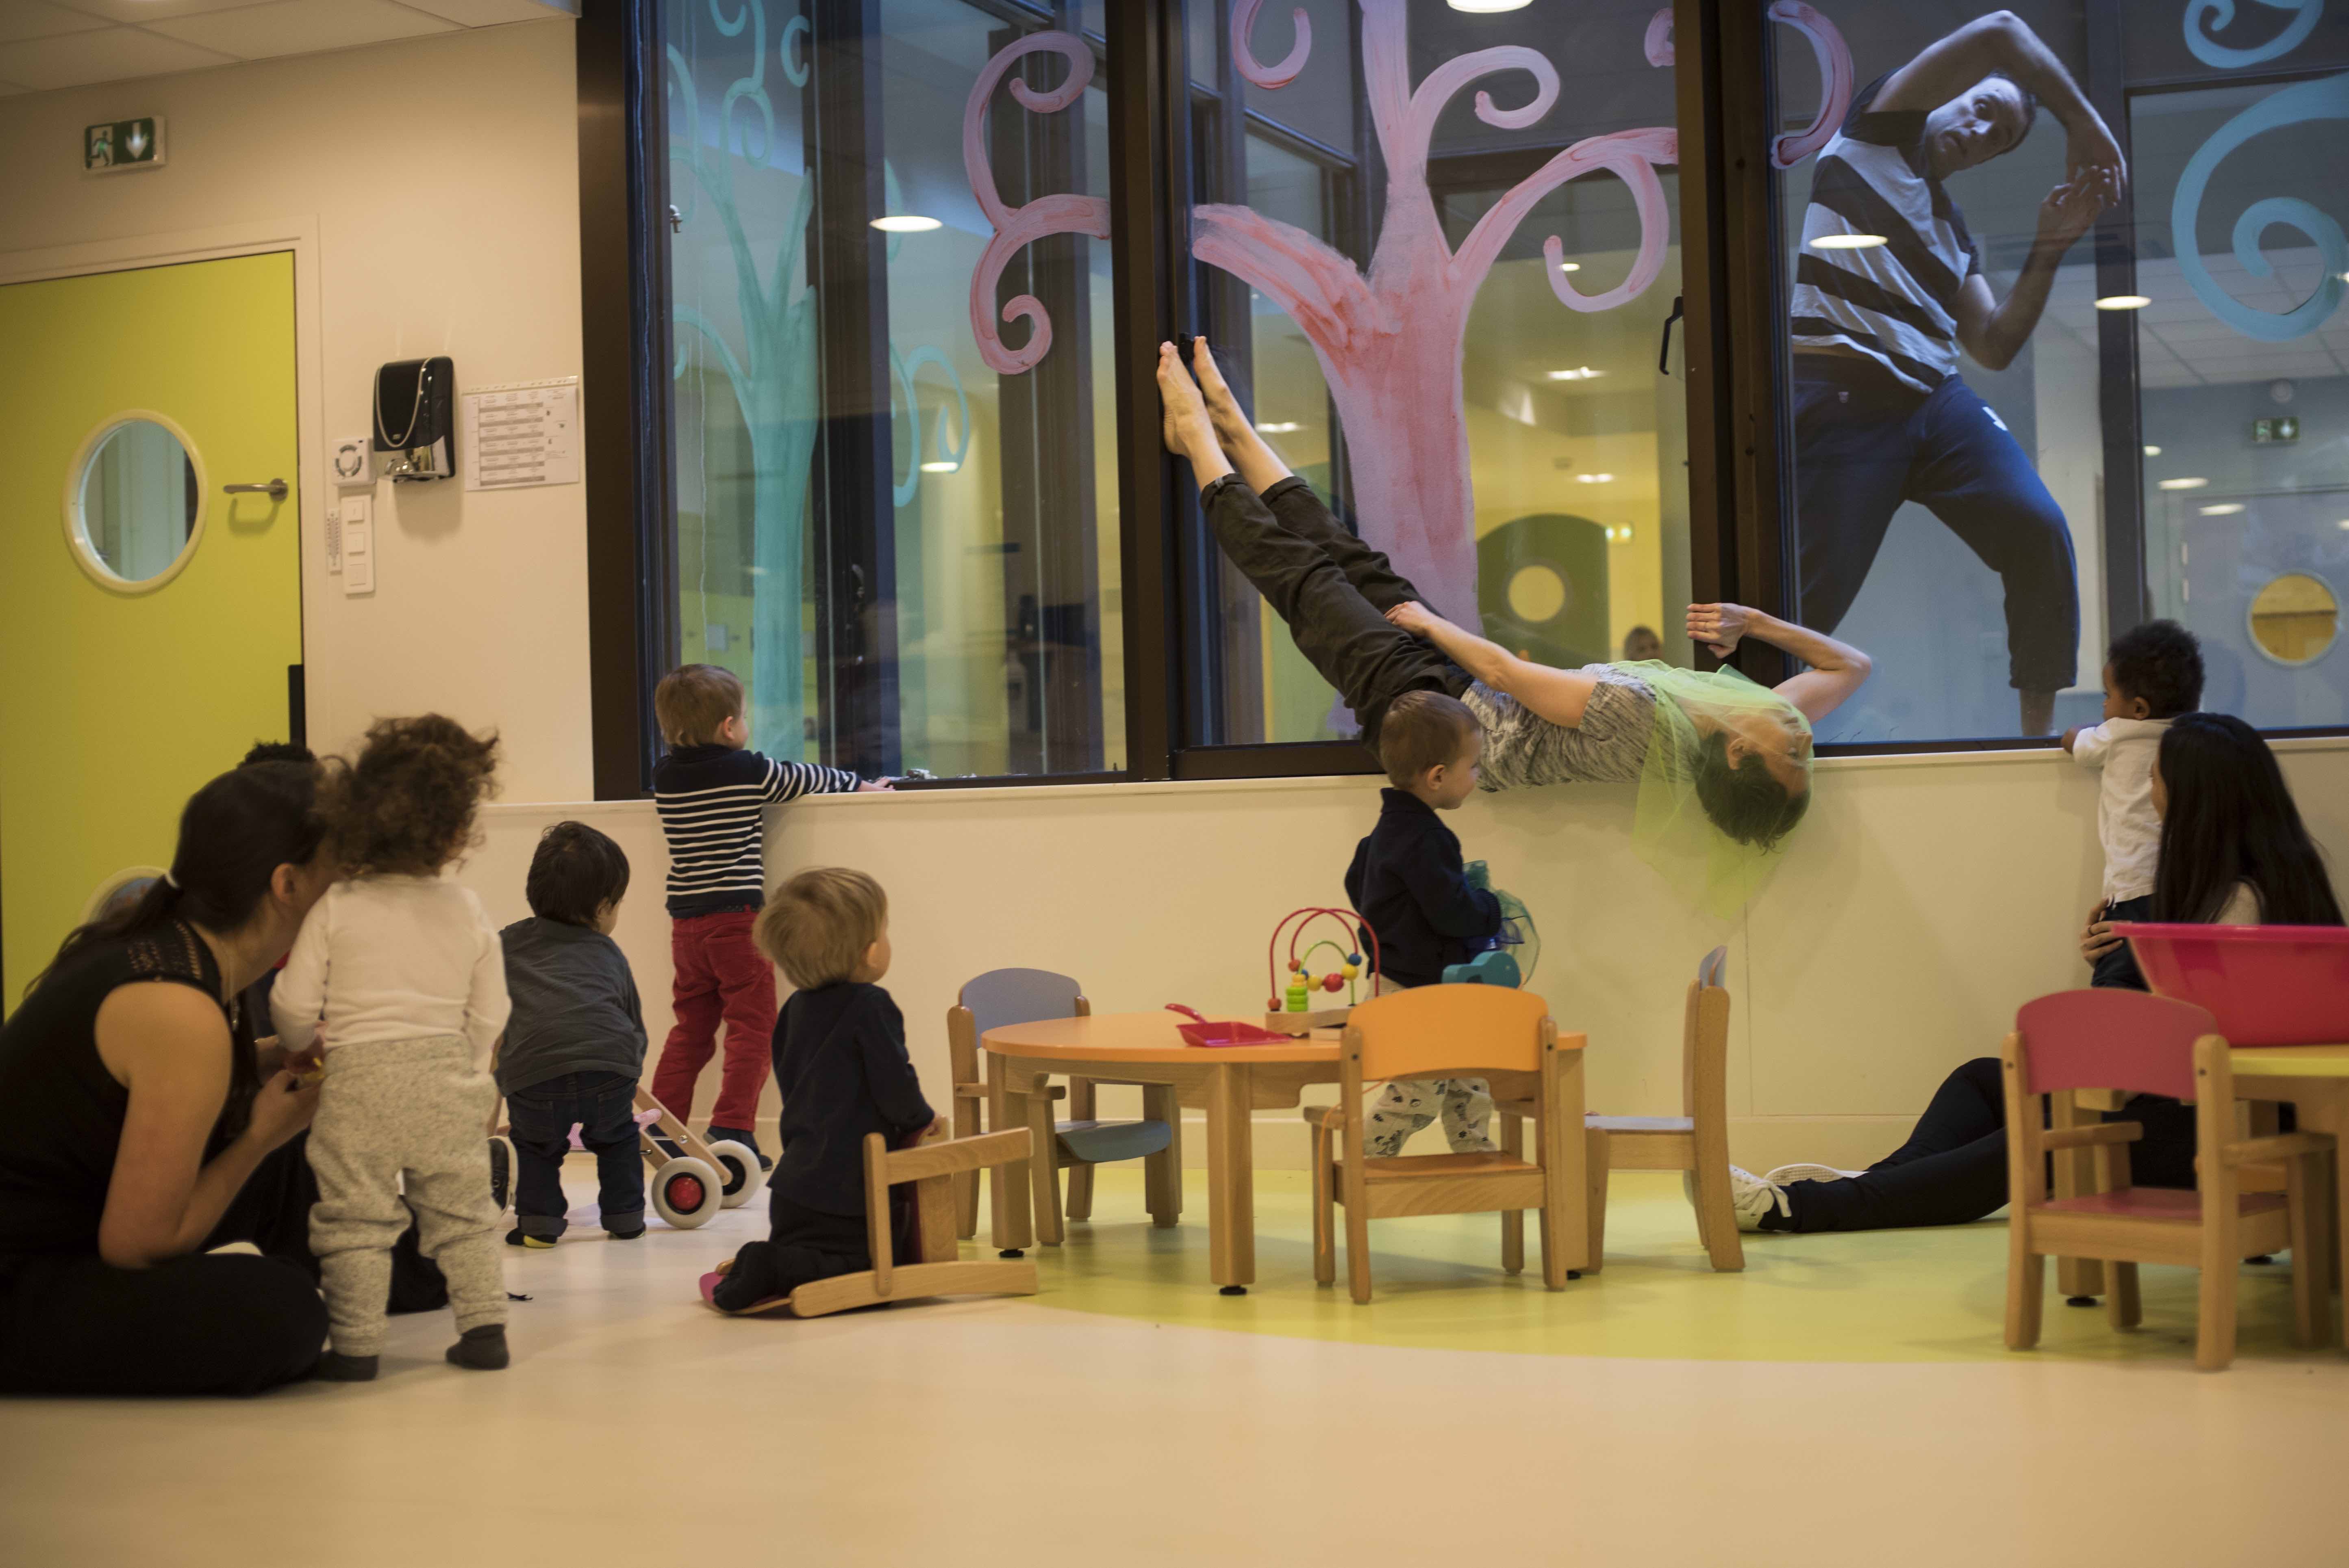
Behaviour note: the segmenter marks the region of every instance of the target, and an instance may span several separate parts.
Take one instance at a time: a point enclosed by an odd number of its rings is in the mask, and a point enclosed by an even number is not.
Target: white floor
[[[363,1387],[302,1386],[251,1401],[0,1401],[0,1562],[10,1568],[578,1563],[1290,1563],[1492,1561],[1721,1564],[2336,1563],[2349,1561],[2339,1490],[2349,1450],[2349,1375],[2330,1361],[2244,1359],[2225,1375],[2199,1376],[2182,1360],[2106,1365],[2045,1357],[1944,1364],[1619,1360],[1352,1344],[1095,1315],[1031,1300],[916,1305],[810,1322],[720,1319],[693,1300],[693,1277],[763,1223],[757,1206],[699,1231],[610,1243],[588,1222],[554,1252],[512,1254],[516,1365],[496,1375],[444,1366],[445,1314],[397,1319],[381,1381]]]

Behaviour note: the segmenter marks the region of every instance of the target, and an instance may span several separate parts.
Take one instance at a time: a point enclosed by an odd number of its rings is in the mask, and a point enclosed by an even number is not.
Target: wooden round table
[[[2342,1145],[2335,1156],[2335,1190],[2332,1203],[2335,1268],[2349,1252],[2349,1044],[2321,1044],[2292,1047],[2241,1047],[2230,1052],[2235,1091],[2239,1098],[2292,1103],[2301,1130],[2331,1133]],[[2341,1326],[2344,1347],[2349,1347],[2349,1294],[2344,1294]]]
[[[1167,1121],[1176,1133],[1166,1150],[1145,1162],[1147,1205],[1159,1224],[1174,1224],[1181,1211],[1181,1107],[1204,1109],[1206,1122],[1211,1277],[1228,1295],[1241,1294],[1254,1280],[1252,1111],[1299,1106],[1305,1085],[1339,1081],[1338,1042],[1304,1038],[1272,1046],[1193,1047],[1177,1032],[1183,1016],[1163,1010],[1034,1022],[988,1030],[980,1040],[988,1057],[991,1127],[1030,1126],[1036,1137],[1027,1181],[1008,1180],[993,1184],[993,1235],[999,1249],[1061,1242],[1061,1220],[1050,1201],[1050,1174],[1038,1163],[1053,1147],[1052,1101],[1040,1092],[1055,1075],[1143,1087],[1145,1117]]]

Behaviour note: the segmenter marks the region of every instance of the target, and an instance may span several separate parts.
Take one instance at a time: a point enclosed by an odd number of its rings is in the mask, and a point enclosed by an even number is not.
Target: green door
[[[302,659],[293,257],[274,253],[0,286],[0,469],[12,481],[0,495],[0,1008],[11,1012],[102,880],[128,866],[169,864],[181,805],[201,783],[234,764],[253,740],[288,735],[288,668]],[[285,480],[285,495],[223,493],[223,486]]]

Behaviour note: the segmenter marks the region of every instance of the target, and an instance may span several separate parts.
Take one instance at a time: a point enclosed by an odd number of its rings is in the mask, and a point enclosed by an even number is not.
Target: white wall
[[[1549,998],[1562,1027],[1588,1032],[1591,1106],[1625,1115],[1678,1110],[1681,998],[1700,955],[1719,940],[1731,944],[1733,1152],[1755,1169],[1798,1158],[1858,1164],[1889,1151],[1952,1065],[1995,1050],[2020,1001],[2085,982],[2075,933],[2098,888],[2095,777],[2054,753],[1835,759],[1820,767],[1817,801],[1774,880],[1734,927],[1720,928],[1681,907],[1629,850],[1630,787],[1571,787],[1474,799],[1456,817],[1465,848],[1532,907],[1545,944],[1533,988]],[[1302,904],[1342,902],[1341,870],[1377,810],[1372,779],[1305,779],[948,791],[811,798],[771,815],[770,874],[823,862],[873,872],[891,893],[896,966],[886,983],[906,1015],[914,1059],[936,1104],[947,1078],[943,1017],[961,980],[990,967],[1025,964],[1076,975],[1100,1011],[1150,1010],[1173,1000],[1243,1014],[1263,1003],[1265,944],[1278,915]],[[669,975],[658,879],[666,860],[648,805],[497,808],[468,877],[501,919],[523,915],[522,876],[538,830],[566,813],[593,821],[624,843],[636,874],[618,935],[635,965],[657,1051]],[[2337,866],[2349,863],[2349,740],[2280,743],[2299,802]],[[1303,1162],[1295,1112],[1259,1113],[1259,1156],[1273,1164]],[[706,1115],[714,1065],[696,1110]]]
[[[216,70],[0,99],[0,253],[267,222],[310,219],[318,236],[316,355],[297,366],[325,428],[302,430],[304,473],[321,476],[326,442],[369,430],[373,371],[382,361],[450,354],[460,387],[576,375],[581,366],[574,24],[561,17]],[[303,497],[305,634],[313,744],[338,748],[376,715],[440,708],[505,736],[507,798],[556,800],[592,793],[583,487],[573,485],[501,493],[466,492],[460,482],[378,488],[378,589],[350,599],[325,571],[321,528],[334,492],[314,482]],[[170,163],[160,170],[89,179],[78,167],[83,125],[147,113],[166,117]]]

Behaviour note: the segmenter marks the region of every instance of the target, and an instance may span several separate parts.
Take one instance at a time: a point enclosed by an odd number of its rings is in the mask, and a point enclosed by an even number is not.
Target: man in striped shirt
[[[813,793],[886,789],[885,781],[862,782],[849,770],[772,758],[748,748],[743,685],[721,666],[696,664],[672,670],[656,687],[655,715],[670,749],[653,769],[657,810],[669,852],[666,905],[672,919],[674,1023],[655,1071],[652,1093],[680,1120],[689,1116],[698,1077],[714,1052],[721,1017],[727,1029],[719,1092],[708,1136],[740,1141],[771,1164],[753,1136],[758,1101],[769,1070],[777,1010],[773,968],[751,942],[752,925],[765,898],[762,815],[766,807]]]
[[[2122,192],[2127,172],[2117,143],[2063,66],[2021,19],[2002,10],[1962,26],[1862,91],[1817,163],[1791,300],[1802,608],[1805,623],[1832,633],[1857,596],[1901,502],[1924,504],[2004,582],[2010,665],[2023,735],[2050,733],[2054,692],[2074,684],[2079,614],[2073,552],[2064,515],[2004,424],[1957,374],[1958,349],[1994,371],[2010,365],[2037,325],[2062,256]],[[1975,244],[1942,181],[2013,150],[2028,133],[2043,103],[2067,132],[2067,176],[2041,203],[2035,241],[2006,300],[1998,301],[1982,273]]]

